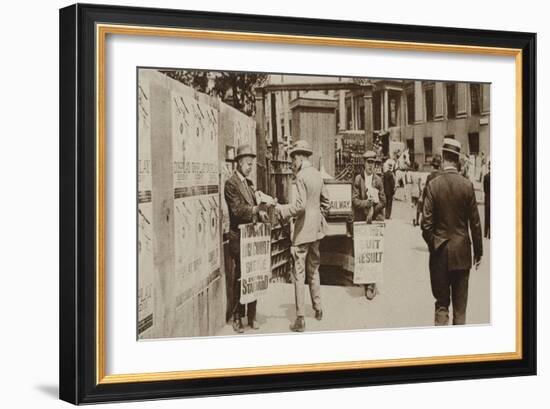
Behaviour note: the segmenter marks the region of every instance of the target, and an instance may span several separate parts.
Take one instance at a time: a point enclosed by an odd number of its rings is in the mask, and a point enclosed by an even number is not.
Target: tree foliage
[[[185,84],[200,92],[219,97],[225,102],[247,115],[252,116],[255,112],[255,88],[264,84],[267,79],[267,74],[236,72],[221,72],[186,70],[170,70],[168,71],[160,71],[168,76]]]

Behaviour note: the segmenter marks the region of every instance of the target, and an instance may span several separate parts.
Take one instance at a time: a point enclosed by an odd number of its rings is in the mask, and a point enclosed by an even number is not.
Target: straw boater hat
[[[241,158],[247,156],[252,157],[256,157],[256,154],[252,151],[252,147],[248,144],[242,144],[244,145],[240,145],[237,149],[237,153],[234,159],[236,161],[237,161]]]
[[[455,154],[457,158],[460,156],[461,148],[461,143],[458,141],[454,139],[448,138],[444,138],[443,142],[442,151],[451,153]]]
[[[308,156],[312,155],[314,153],[313,152],[309,145],[307,141],[303,140],[300,140],[296,142],[295,143],[289,152],[289,153],[291,157],[296,154],[302,154]]]
[[[376,160],[377,156],[377,154],[373,151],[368,150],[363,155],[363,160],[370,159]]]

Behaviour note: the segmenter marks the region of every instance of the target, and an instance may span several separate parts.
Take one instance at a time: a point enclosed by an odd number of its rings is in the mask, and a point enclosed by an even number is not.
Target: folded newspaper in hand
[[[258,190],[255,192],[256,200],[258,205],[263,204],[267,205],[268,206],[274,206],[276,202],[274,198]]]
[[[367,191],[367,199],[371,200],[376,204],[380,203],[379,202],[379,191],[378,189],[373,187],[369,187]]]

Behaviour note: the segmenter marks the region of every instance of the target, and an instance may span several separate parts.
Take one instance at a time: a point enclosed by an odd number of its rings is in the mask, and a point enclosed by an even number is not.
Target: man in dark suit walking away
[[[392,163],[388,163],[384,173],[383,181],[384,191],[386,201],[385,208],[385,219],[390,219],[391,215],[393,202],[393,198],[395,191],[395,178],[394,171]]]
[[[484,235],[486,238],[490,238],[490,162],[488,162],[488,173],[484,175],[483,179],[484,201]]]
[[[224,195],[228,206],[230,222],[229,241],[229,252],[235,263],[234,269],[233,292],[235,296],[235,304],[233,308],[233,328],[236,333],[244,333],[244,327],[242,321],[246,311],[250,328],[255,330],[259,329],[256,319],[256,310],[257,300],[245,305],[240,303],[241,285],[240,233],[239,225],[260,221],[267,222],[267,212],[256,204],[255,191],[252,181],[247,178],[251,173],[254,162],[255,154],[249,145],[242,145],[238,147],[236,156],[237,168],[231,177],[225,182]]]
[[[449,308],[452,300],[453,316],[453,325],[465,325],[469,274],[472,264],[472,242],[473,244],[473,257],[476,269],[480,264],[483,251],[480,221],[474,189],[472,182],[460,175],[457,169],[461,147],[460,141],[445,138],[443,144],[443,172],[426,184],[426,194],[423,207],[422,233],[430,252],[429,264],[432,292],[435,299],[435,325],[447,325],[449,321]]]

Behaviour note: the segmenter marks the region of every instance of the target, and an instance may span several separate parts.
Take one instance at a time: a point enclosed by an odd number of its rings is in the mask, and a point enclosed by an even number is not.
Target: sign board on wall
[[[138,130],[139,134],[138,143],[138,213],[137,217],[138,233],[137,249],[140,272],[138,276],[138,336],[147,338],[153,326],[154,320],[154,292],[153,288],[154,274],[153,227],[152,194],[151,136],[149,79],[147,75],[139,76],[138,93]]]
[[[218,111],[207,104],[199,101],[193,97],[193,91],[186,92],[173,90],[171,95],[172,119],[174,211],[176,295],[176,307],[180,306],[193,295],[193,291],[200,283],[208,281],[211,275],[220,269],[219,222],[219,183],[218,142]]]

